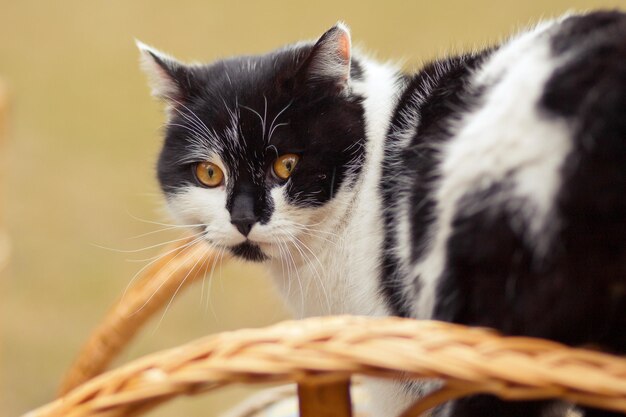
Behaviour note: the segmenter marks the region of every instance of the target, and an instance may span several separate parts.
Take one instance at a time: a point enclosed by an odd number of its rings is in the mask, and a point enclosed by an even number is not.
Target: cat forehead
[[[169,124],[174,128],[181,128],[183,133],[190,133],[189,127],[202,130],[203,136],[211,136],[211,142],[218,140],[231,142],[236,141],[246,141],[250,145],[265,137],[269,143],[278,128],[286,126],[294,115],[293,109],[302,110],[302,106],[306,104],[296,99],[290,91],[283,91],[273,87],[272,83],[265,80],[257,80],[253,82],[246,80],[250,84],[248,88],[227,72],[223,72],[223,76],[231,81],[214,87],[209,85],[205,91],[183,107],[178,107],[173,114]]]
[[[286,116],[284,112],[295,99],[294,92],[284,83],[295,76],[300,60],[294,57],[295,51],[286,51],[282,53],[276,53],[258,56],[246,56],[226,59],[209,65],[195,67],[196,77],[200,81],[193,95],[186,104],[190,109],[180,108],[183,112],[187,110],[195,112],[218,131],[230,128],[235,120],[242,124],[241,128],[245,130],[258,123],[259,119],[269,127],[270,121],[264,119],[273,119],[281,112]],[[174,119],[187,119],[187,115],[177,112]]]
[[[295,75],[297,70],[310,51],[312,44],[298,44],[260,55],[244,55],[223,59],[207,65],[200,66],[208,85],[216,89],[223,88],[234,90],[243,96],[259,89],[273,90],[277,87],[275,83],[277,79],[286,79]]]
[[[226,166],[237,166],[239,159],[254,161],[268,152],[275,153],[278,147],[286,146],[285,139],[292,146],[298,145],[291,139],[299,136],[285,133],[291,130],[293,96],[287,93],[280,93],[272,89],[270,83],[254,82],[254,88],[244,88],[226,72],[222,72],[225,78],[231,78],[230,82],[211,88],[183,107],[179,107],[173,112],[168,124],[166,138],[166,148],[186,154],[183,159],[187,161],[210,160],[218,156]]]

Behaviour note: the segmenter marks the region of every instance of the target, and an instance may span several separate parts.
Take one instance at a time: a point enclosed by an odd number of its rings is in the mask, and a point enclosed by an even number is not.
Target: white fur
[[[209,188],[202,188],[194,186],[184,187],[180,192],[168,197],[168,208],[176,220],[182,223],[191,224],[205,224],[204,230],[207,238],[213,243],[220,246],[233,246],[244,242],[245,239],[230,222],[230,214],[226,208],[226,192],[223,187]]]
[[[396,252],[401,258],[400,269],[412,271],[407,276],[420,276],[421,290],[413,308],[415,318],[432,318],[437,281],[443,271],[446,254],[446,244],[451,232],[451,224],[460,196],[480,184],[485,186],[503,179],[511,169],[515,171],[512,178],[513,188],[504,201],[487,201],[482,204],[498,209],[517,209],[505,206],[513,201],[524,201],[524,206],[519,208],[524,217],[521,227],[527,226],[526,236],[534,242],[544,242],[534,249],[541,255],[542,247],[546,247],[559,222],[553,215],[553,200],[560,183],[560,169],[571,148],[571,137],[569,128],[563,121],[547,119],[540,114],[537,107],[545,82],[558,64],[549,51],[549,29],[554,23],[548,22],[514,39],[493,55],[473,77],[472,84],[476,87],[486,85],[488,92],[476,111],[468,114],[455,124],[455,138],[441,149],[441,179],[436,192],[437,209],[436,224],[425,257],[409,269],[411,242],[409,212],[415,208],[408,205],[408,188],[398,196],[395,224],[398,241]],[[398,385],[382,381],[370,381],[371,389],[381,401],[374,404],[376,417],[397,415],[413,400]],[[395,146],[404,146],[414,133],[411,129],[400,133]],[[408,112],[404,117],[413,125],[419,124],[419,115]],[[418,102],[430,91],[427,82],[425,91],[416,93],[413,101]],[[411,280],[407,279],[405,292],[410,294],[414,287]]]
[[[352,88],[366,97],[364,104],[367,123],[366,128],[367,135],[366,156],[361,177],[351,190],[344,186],[337,191],[333,199],[322,208],[317,209],[310,216],[313,226],[323,238],[319,239],[301,236],[315,257],[305,250],[309,258],[314,258],[309,262],[297,251],[290,251],[298,267],[296,274],[288,271],[284,261],[277,259],[270,261],[270,266],[279,288],[296,316],[301,317],[335,314],[385,315],[389,312],[380,296],[377,276],[380,266],[380,247],[383,238],[378,187],[380,173],[379,168],[383,153],[383,143],[386,130],[396,99],[394,89],[389,87],[394,85],[398,73],[394,67],[368,61],[364,67],[364,81],[352,83]],[[303,294],[294,279],[301,281]]]
[[[437,220],[434,228],[435,232],[426,257],[414,266],[413,276],[420,276],[422,288],[414,306],[415,318],[431,318],[433,311],[437,281],[443,271],[446,255],[446,244],[451,232],[451,224],[460,198],[469,190],[475,190],[477,185],[485,187],[503,180],[510,173],[512,189],[504,201],[485,201],[470,210],[491,207],[497,210],[517,209],[506,205],[522,201],[524,206],[518,207],[524,218],[521,227],[528,225],[527,235],[535,242],[549,242],[557,220],[551,214],[555,194],[560,184],[560,168],[571,147],[570,131],[562,120],[544,118],[537,106],[545,84],[558,62],[551,55],[548,35],[551,24],[546,23],[510,42],[492,56],[474,78],[475,87],[487,83],[488,92],[476,111],[466,116],[457,124],[455,138],[442,148],[441,180],[437,188]]]
[[[296,261],[298,268],[295,274],[283,265],[284,261],[276,260],[269,261],[272,275],[291,309],[297,317],[305,317],[334,314],[353,314],[373,316],[390,315],[386,305],[380,294],[379,280],[383,229],[380,202],[379,182],[384,140],[393,109],[397,101],[398,85],[397,69],[391,65],[377,63],[363,58],[364,81],[352,83],[352,89],[366,97],[364,102],[367,140],[365,161],[359,182],[350,190],[343,187],[323,209],[318,209],[314,222],[324,221],[315,228],[322,231],[327,239],[311,239],[306,242],[317,257],[312,263]],[[367,378],[366,385],[383,401],[377,401],[372,405],[376,416],[396,415],[410,400],[395,382]],[[302,260],[298,251],[292,251],[290,256]]]

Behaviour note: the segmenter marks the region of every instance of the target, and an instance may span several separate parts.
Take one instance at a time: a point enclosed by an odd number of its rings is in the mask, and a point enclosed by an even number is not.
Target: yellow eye
[[[279,157],[274,161],[273,166],[273,170],[276,176],[281,179],[285,180],[289,178],[293,172],[299,160],[299,156],[292,154],[286,154]]]
[[[203,162],[197,164],[195,168],[195,175],[199,182],[208,187],[216,187],[222,184],[224,176],[223,171],[216,165],[212,163],[208,162]]]

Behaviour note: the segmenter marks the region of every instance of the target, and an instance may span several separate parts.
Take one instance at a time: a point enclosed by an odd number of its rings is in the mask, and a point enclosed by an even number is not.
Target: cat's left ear
[[[189,67],[170,56],[137,40],[135,41],[140,51],[141,67],[148,76],[153,96],[162,99],[172,106],[176,107],[190,97],[194,88],[193,83],[194,78],[191,69]]]
[[[322,35],[313,47],[310,53],[298,71],[298,76],[301,81],[309,85],[322,85],[329,86],[339,92],[344,92],[348,88],[350,80],[351,54],[351,42],[350,31],[344,23],[340,22],[334,26]]]

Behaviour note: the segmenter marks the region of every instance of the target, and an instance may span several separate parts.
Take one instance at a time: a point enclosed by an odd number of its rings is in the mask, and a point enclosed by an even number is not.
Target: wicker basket
[[[468,328],[447,323],[394,318],[330,317],[280,323],[271,327],[223,333],[200,339],[173,349],[149,355],[114,370],[102,373],[150,316],[167,302],[173,292],[203,276],[206,271],[214,266],[215,258],[202,244],[191,244],[184,249],[171,251],[152,267],[112,309],[103,322],[94,332],[63,382],[60,397],[55,401],[29,413],[28,417],[130,416],[139,415],[166,401],[182,395],[196,395],[233,383],[297,382],[301,415],[305,417],[322,416],[346,417],[350,415],[349,381],[356,374],[390,378],[436,378],[445,381],[441,388],[426,397],[405,412],[404,416],[416,416],[445,401],[475,393],[491,393],[506,399],[536,399],[561,398],[575,403],[626,412],[626,359],[592,351],[569,348],[550,341],[516,337],[502,337],[487,329]]]

